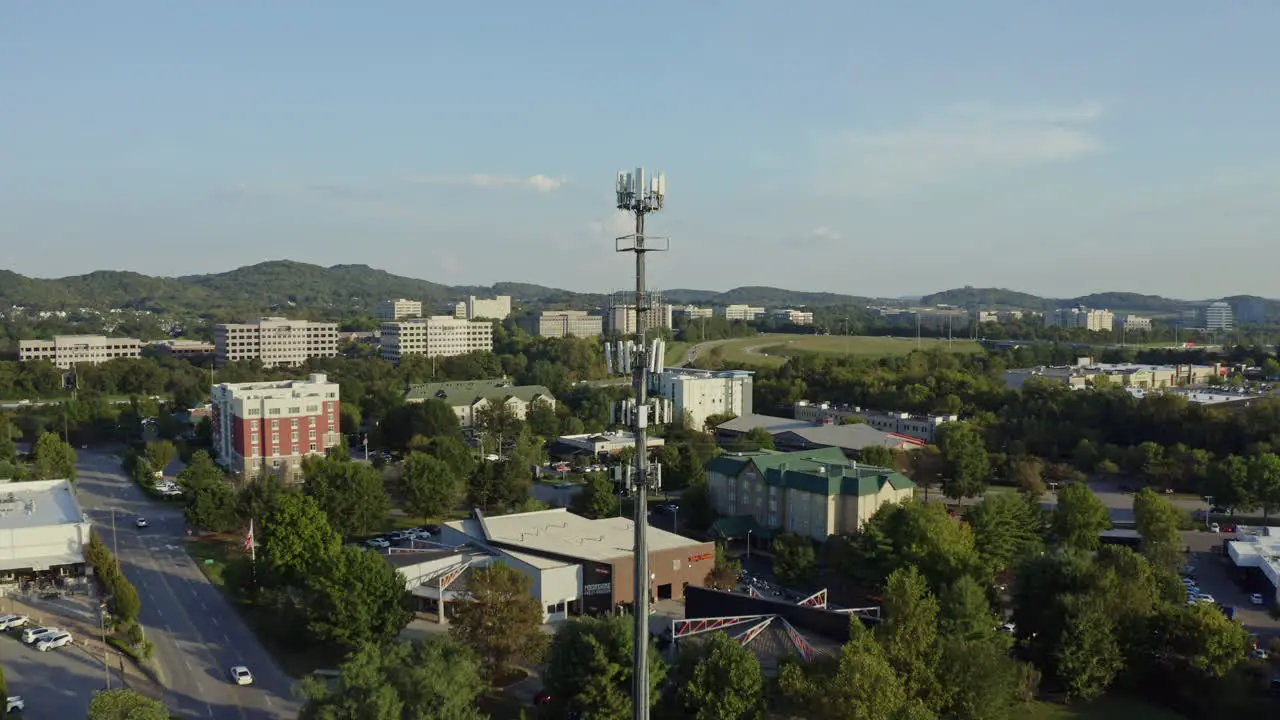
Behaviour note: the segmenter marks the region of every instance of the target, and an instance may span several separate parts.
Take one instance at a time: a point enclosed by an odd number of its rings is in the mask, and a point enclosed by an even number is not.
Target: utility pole
[[[634,252],[636,257],[636,281],[635,304],[637,340],[636,359],[633,365],[633,387],[635,394],[635,411],[633,417],[633,429],[635,441],[634,470],[635,501],[634,506],[634,601],[633,720],[648,720],[650,710],[648,661],[649,639],[649,593],[651,584],[649,575],[646,532],[647,528],[647,494],[648,490],[646,429],[648,424],[647,388],[649,365],[645,343],[646,313],[651,309],[646,291],[645,253],[666,250],[667,246],[657,247],[646,245],[644,215],[662,210],[665,202],[665,175],[648,176],[642,167],[632,172],[619,172],[616,189],[616,208],[635,215],[635,233],[615,239],[615,251],[620,252]]]
[[[116,522],[116,508],[112,506],[111,511],[112,523],[113,545],[115,557],[119,560],[118,540],[118,536]]]

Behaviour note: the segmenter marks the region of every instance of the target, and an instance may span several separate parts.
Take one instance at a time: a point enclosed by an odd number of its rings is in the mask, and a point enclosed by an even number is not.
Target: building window
[[[316,452],[317,448],[316,443],[312,442],[311,444],[310,442],[309,448],[310,452]]]
[[[288,410],[289,414],[293,415],[296,414],[300,413],[300,407],[290,407]]]
[[[297,443],[298,439],[298,433],[296,432],[292,432],[291,435],[291,442]]]
[[[299,427],[299,419],[295,417],[296,418],[292,418],[291,422],[291,426],[295,428]]]
[[[679,571],[681,562],[679,558],[673,559],[673,571]]]
[[[271,408],[267,411],[269,415],[280,415],[280,409],[278,408]]]
[[[272,436],[272,441],[273,445],[278,444],[279,440],[279,434],[277,433],[273,433]]]
[[[334,416],[331,412],[327,417],[327,421],[330,427],[332,427],[335,423]]]

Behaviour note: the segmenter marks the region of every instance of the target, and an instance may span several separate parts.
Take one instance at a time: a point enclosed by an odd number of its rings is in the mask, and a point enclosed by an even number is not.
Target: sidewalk
[[[97,603],[94,598],[81,595],[45,600],[30,595],[24,596],[9,595],[0,599],[0,608],[6,613],[25,615],[31,619],[31,626],[50,624],[64,629],[72,633],[75,647],[83,651],[97,662],[102,663],[105,656],[113,668],[118,671],[130,688],[150,697],[162,697],[164,690],[148,673],[144,671],[131,659],[103,643],[101,626],[97,621]]]

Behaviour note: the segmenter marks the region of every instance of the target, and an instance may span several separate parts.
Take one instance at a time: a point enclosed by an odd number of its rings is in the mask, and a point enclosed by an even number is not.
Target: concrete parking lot
[[[81,639],[77,637],[77,644],[46,652],[41,652],[22,644],[18,638],[5,634],[0,639],[0,664],[4,667],[9,695],[22,695],[27,705],[21,716],[25,718],[59,720],[85,717],[93,694],[106,686],[107,678],[101,655],[93,654],[80,644]],[[122,680],[117,668],[112,668],[111,687],[121,687]]]
[[[1221,554],[1221,545],[1229,536],[1205,532],[1185,532],[1182,537],[1191,551],[1190,562],[1194,567],[1194,577],[1201,590],[1211,594],[1219,605],[1235,606],[1237,618],[1248,631],[1258,636],[1261,645],[1265,647],[1270,639],[1280,637],[1280,620],[1271,617],[1266,608],[1251,605],[1249,601],[1250,590],[1241,587],[1232,579],[1230,559]]]

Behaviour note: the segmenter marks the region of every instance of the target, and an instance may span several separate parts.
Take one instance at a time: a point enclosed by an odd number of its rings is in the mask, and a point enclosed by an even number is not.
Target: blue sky
[[[611,209],[617,169],[642,165],[668,173],[669,207],[649,223],[649,232],[671,236],[672,252],[650,257],[652,286],[722,289],[749,284],[895,297],[966,285],[1008,287],[1057,297],[1120,289],[1193,298],[1249,293],[1274,296],[1280,232],[1280,43],[1280,4],[1273,0],[1064,2],[918,0],[909,3],[728,1],[619,3],[579,0],[477,3],[309,1],[187,3],[135,0],[129,2],[6,3],[0,29],[0,264],[46,278],[108,268],[171,275],[212,272],[280,257],[321,264],[362,263],[451,285],[523,281],[581,290],[605,290],[630,284],[630,258],[612,251],[627,222]]]

